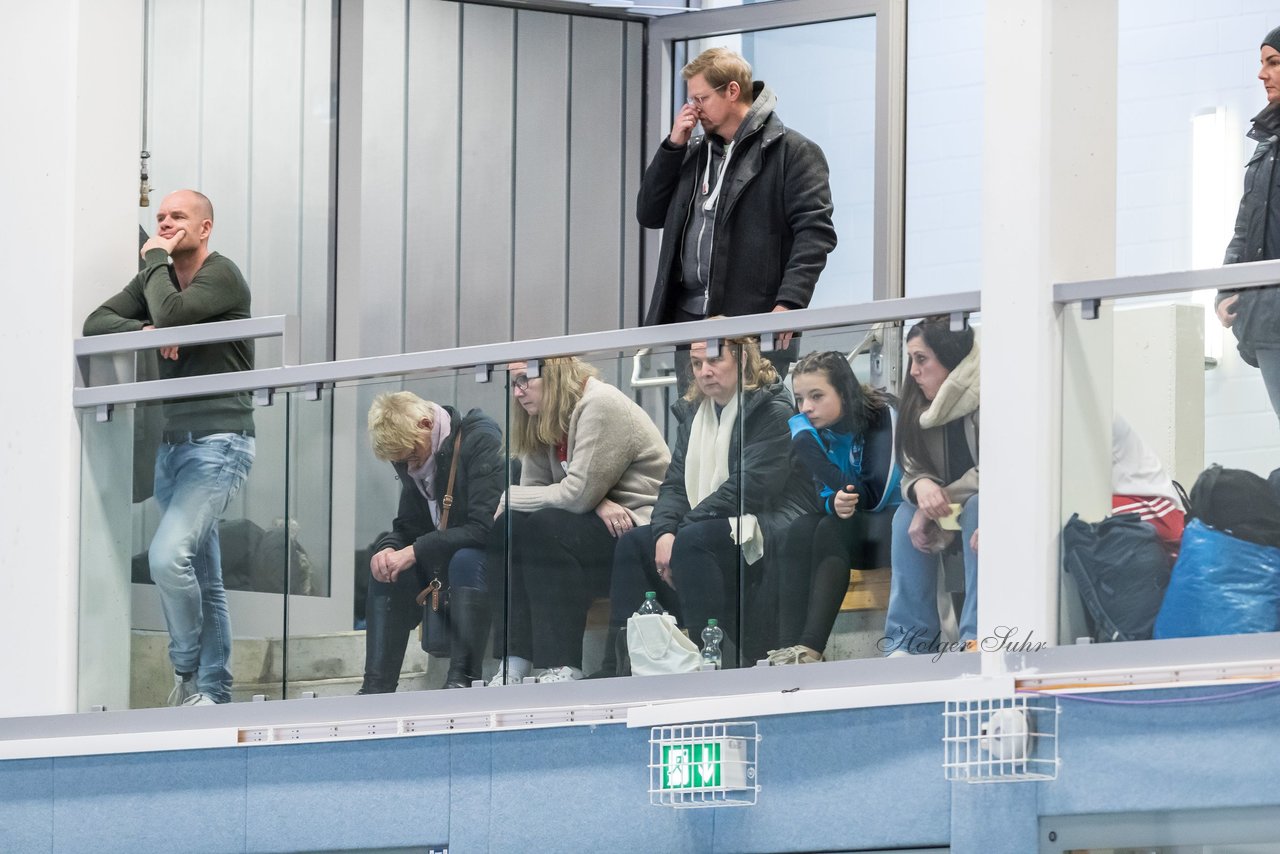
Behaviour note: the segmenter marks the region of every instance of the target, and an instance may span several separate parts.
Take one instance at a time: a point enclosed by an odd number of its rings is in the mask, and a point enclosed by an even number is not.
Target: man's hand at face
[[[172,254],[172,251],[183,238],[185,235],[185,229],[178,229],[167,238],[157,235],[150,237],[143,245],[140,251],[140,255],[145,258],[147,252],[152,249],[161,248],[168,254]]]
[[[689,142],[694,128],[698,122],[697,110],[691,104],[685,104],[676,116],[669,137],[673,146],[684,146]]]

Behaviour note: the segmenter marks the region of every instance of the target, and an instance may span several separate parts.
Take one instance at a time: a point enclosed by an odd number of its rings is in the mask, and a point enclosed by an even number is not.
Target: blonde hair
[[[400,460],[408,456],[415,448],[422,435],[421,420],[426,419],[429,425],[433,425],[435,404],[407,391],[383,393],[377,396],[369,409],[367,421],[369,437],[373,452],[379,460],[388,461]]]
[[[600,376],[597,369],[575,357],[550,357],[540,361],[539,372],[541,395],[538,415],[530,416],[520,405],[512,406],[511,425],[511,445],[513,454],[527,456],[538,450],[556,446],[567,436],[573,412],[581,398],[588,378]]]
[[[780,377],[772,363],[761,354],[757,337],[741,337],[721,341],[722,351],[731,354],[739,366],[739,386],[742,391],[752,391],[779,381]],[[704,396],[695,381],[691,381],[684,395],[684,399],[693,402],[699,402]]]
[[[740,89],[738,100],[751,104],[753,100],[752,68],[745,58],[733,51],[723,47],[713,47],[703,52],[682,69],[682,76],[685,82],[698,75],[702,75],[710,87],[717,90],[732,82],[736,82]]]

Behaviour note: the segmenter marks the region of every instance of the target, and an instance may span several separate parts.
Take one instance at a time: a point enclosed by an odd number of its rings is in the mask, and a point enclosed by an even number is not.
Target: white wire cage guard
[[[650,742],[650,803],[654,805],[689,808],[755,805],[758,794],[757,752],[760,739],[755,722],[723,722],[715,723],[652,727]]]
[[[944,710],[944,771],[947,780],[976,783],[1056,780],[1060,762],[1058,751],[1058,719],[1060,712],[1057,697],[1019,694],[1011,697],[977,700],[947,701]]]

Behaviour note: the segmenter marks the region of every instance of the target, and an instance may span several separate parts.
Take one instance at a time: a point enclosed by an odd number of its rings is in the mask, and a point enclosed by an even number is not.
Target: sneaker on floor
[[[186,699],[181,705],[184,706],[205,706],[216,705],[215,701],[203,693],[197,692]]]
[[[575,668],[567,666],[555,668],[550,668],[537,677],[537,682],[542,683],[575,681],[583,678],[581,671]]]
[[[184,676],[175,672],[174,686],[167,700],[167,705],[173,707],[185,705],[189,699],[199,693],[196,683],[195,674]]]
[[[523,678],[513,674],[499,670],[488,683],[486,687],[499,687],[507,685],[512,685],[521,684]]]
[[[780,649],[767,651],[769,666],[816,663],[823,661],[822,653],[816,653],[812,650],[802,645],[795,645]]]

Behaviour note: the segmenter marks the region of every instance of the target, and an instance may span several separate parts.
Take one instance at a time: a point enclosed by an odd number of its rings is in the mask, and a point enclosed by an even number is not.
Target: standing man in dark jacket
[[[504,486],[504,462],[501,451],[501,430],[493,419],[476,408],[464,416],[451,407],[435,404],[407,391],[378,395],[368,413],[369,437],[375,456],[392,463],[401,484],[399,508],[391,530],[377,542],[370,563],[371,578],[366,604],[366,669],[360,694],[395,692],[410,633],[423,617],[415,597],[435,579],[448,586],[451,633],[450,667],[445,688],[467,687],[478,678],[491,622],[485,571],[485,545]]]
[[[162,515],[148,551],[151,578],[156,584],[170,637],[169,652],[176,680],[169,698],[170,705],[201,705],[230,702],[232,678],[228,665],[233,641],[223,580],[217,521],[246,479],[255,456],[254,419],[248,394],[167,400],[163,405],[165,426],[156,461],[154,494]],[[84,323],[85,336],[245,318],[250,317],[250,292],[236,264],[207,248],[214,214],[209,198],[194,190],[180,190],[164,198],[157,215],[157,233],[140,248],[145,266],[124,289],[93,312]],[[253,367],[253,341],[233,341],[161,350],[160,377],[164,379],[249,370]]]
[[[1260,47],[1261,68],[1257,76],[1263,82],[1268,104],[1252,121],[1253,127],[1247,135],[1258,143],[1246,166],[1244,189],[1233,233],[1223,264],[1280,259],[1280,199],[1274,198],[1280,174],[1275,162],[1280,144],[1280,26],[1267,34]],[[1280,416],[1280,286],[1219,292],[1216,303],[1217,316],[1224,326],[1232,329],[1238,341],[1238,349],[1243,360],[1260,370],[1274,411]]]
[[[663,229],[657,273],[645,325],[689,321],[717,315],[734,316],[807,307],[827,258],[836,245],[827,163],[820,146],[785,126],[773,111],[777,98],[762,82],[752,82],[751,66],[741,56],[725,48],[711,48],[682,69],[689,96],[644,174],[637,202],[637,218],[642,227]],[[779,349],[789,348],[791,333],[783,333],[777,342]],[[691,135],[698,122],[705,134]]]

